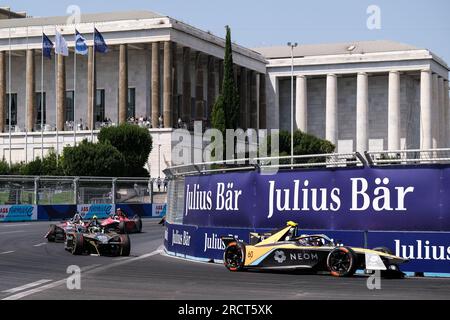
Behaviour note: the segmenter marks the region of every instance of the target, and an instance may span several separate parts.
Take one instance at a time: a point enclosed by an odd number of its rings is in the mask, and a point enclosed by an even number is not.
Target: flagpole
[[[76,102],[76,83],[77,63],[76,44],[77,40],[76,35],[76,26],[75,29],[75,35],[74,54],[74,77],[73,81],[74,83],[73,88],[74,86],[73,105],[73,126],[74,142],[74,146],[76,146],[77,145],[76,140],[76,132],[77,128],[76,121],[76,110],[75,106]]]
[[[44,145],[43,130],[43,124],[44,120],[43,114],[44,94],[43,87],[44,75],[43,71],[44,63],[44,30],[42,26],[42,43],[41,62],[41,108],[40,106],[41,112],[41,120],[40,118],[41,126],[41,161],[43,158],[44,152],[43,143]]]
[[[91,141],[93,144],[95,122],[94,117],[95,110],[96,104],[96,75],[95,66],[96,54],[95,35],[95,23],[94,21],[93,40],[93,79],[92,84],[93,82],[93,102],[91,116],[92,114],[91,122],[90,127],[91,125]]]
[[[11,48],[12,50],[11,43],[11,28],[9,28],[9,54],[8,61],[9,59],[8,66],[9,71],[8,69],[9,94],[9,106],[8,110],[9,118],[8,122],[9,130],[9,165],[11,168],[12,160],[12,154],[11,147],[12,149],[11,142],[11,106],[12,102],[11,83],[11,69],[12,71],[11,64]]]
[[[58,73],[57,62],[58,58],[56,40],[57,42],[57,27],[55,24],[55,60],[54,64],[55,68],[55,118],[56,138],[56,162],[58,165],[59,155],[59,140],[58,119]]]

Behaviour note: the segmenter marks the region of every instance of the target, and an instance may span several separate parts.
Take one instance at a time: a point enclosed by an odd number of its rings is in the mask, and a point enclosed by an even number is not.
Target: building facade
[[[176,127],[192,128],[194,121],[202,121],[205,128],[210,125],[212,106],[222,88],[224,40],[211,34],[166,16],[144,11],[81,15],[80,22],[64,17],[26,18],[26,14],[14,14],[6,10],[4,16],[12,19],[0,19],[0,156],[12,162],[29,161],[53,149],[60,153],[65,146],[79,143],[83,138],[94,141],[101,126],[133,121],[150,129],[155,144],[148,162],[148,169],[153,177],[163,176],[162,172],[171,162],[171,134]],[[292,51],[288,46],[249,49],[233,44],[235,78],[240,97],[240,122],[242,128],[272,128],[290,130],[292,119],[295,128],[329,140],[337,146],[337,152],[389,150],[448,147],[450,143],[450,125],[448,67],[444,61],[428,50],[390,41],[371,41],[339,44],[301,45]],[[42,33],[54,41],[56,30],[65,37],[70,51],[68,57],[52,55],[52,60],[42,57]],[[93,53],[93,28],[101,32],[109,48],[108,54]],[[86,56],[74,55],[75,28],[86,38],[89,52]],[[291,115],[291,98],[293,98],[293,119]]]
[[[194,121],[202,121],[205,128],[210,125],[212,106],[221,90],[225,40],[166,16],[144,11],[82,15],[80,22],[75,24],[66,17],[34,18],[13,19],[0,21],[0,126],[3,158],[13,161],[28,161],[47,152],[51,147],[60,153],[65,145],[72,145],[90,133],[93,141],[100,127],[133,120],[150,129],[158,145],[153,150],[149,162],[153,176],[159,176],[170,158],[170,129],[179,127],[192,128]],[[264,113],[258,110],[264,109],[266,61],[258,52],[233,44],[236,81],[240,89],[243,126],[265,126]],[[68,57],[52,55],[52,60],[42,56],[42,34],[44,33],[54,42],[56,30],[64,36],[70,49]],[[86,56],[74,55],[75,28],[86,38],[90,53]],[[101,32],[109,48],[109,53],[93,53],[93,35],[94,27]],[[156,158],[163,159],[161,164],[151,165]]]
[[[268,128],[291,129],[291,80],[293,75],[294,127],[335,143],[338,152],[416,149],[426,149],[450,147],[450,135],[448,65],[431,51],[391,41],[369,41],[350,43],[314,45],[305,45],[295,48],[292,55],[290,47],[256,48],[268,61],[267,70],[267,110]]]

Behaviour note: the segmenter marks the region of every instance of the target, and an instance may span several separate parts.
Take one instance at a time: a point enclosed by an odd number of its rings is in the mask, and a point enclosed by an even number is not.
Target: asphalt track
[[[228,271],[221,265],[192,262],[162,255],[163,228],[154,220],[145,220],[142,234],[131,235],[132,252],[130,257],[118,258],[87,256],[73,256],[63,249],[63,244],[47,243],[43,236],[47,230],[49,223],[41,222],[0,224],[0,300],[39,299],[95,299],[207,299],[245,300],[272,299],[438,299],[450,299],[450,279],[438,278],[409,278],[401,280],[381,280],[381,290],[369,290],[366,285],[367,277],[361,276],[350,278],[336,278],[326,275],[313,275],[293,273],[270,273],[254,272],[232,273]],[[68,290],[67,285],[67,267],[74,264],[81,268],[81,290]]]

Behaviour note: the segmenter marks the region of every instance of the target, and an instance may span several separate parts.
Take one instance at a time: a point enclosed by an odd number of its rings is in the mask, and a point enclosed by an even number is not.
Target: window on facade
[[[17,125],[17,93],[6,94],[6,100],[5,117],[6,125],[9,125],[9,110],[11,107],[11,125],[13,126]]]
[[[43,111],[43,123],[45,126],[46,122],[46,93],[41,94],[41,92],[37,92],[36,95],[36,103],[35,103],[37,110],[36,124],[39,126],[40,126],[42,113]]]
[[[66,121],[74,121],[74,91],[66,91],[65,104],[66,109],[65,110],[65,117]]]
[[[128,95],[127,114],[127,119],[134,118],[136,117],[135,111],[136,105],[135,100],[136,102],[136,89],[134,88],[129,88],[128,91]]]
[[[97,89],[96,92],[96,97],[94,114],[94,118],[96,122],[104,122],[105,120],[105,90],[103,89]]]

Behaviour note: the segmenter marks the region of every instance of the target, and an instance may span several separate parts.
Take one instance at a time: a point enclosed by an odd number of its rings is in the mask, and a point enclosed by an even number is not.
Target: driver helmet
[[[81,216],[78,212],[74,215],[73,220],[74,223],[79,223],[81,220]]]
[[[117,216],[119,217],[123,217],[125,216],[121,208],[117,208],[116,213]]]

